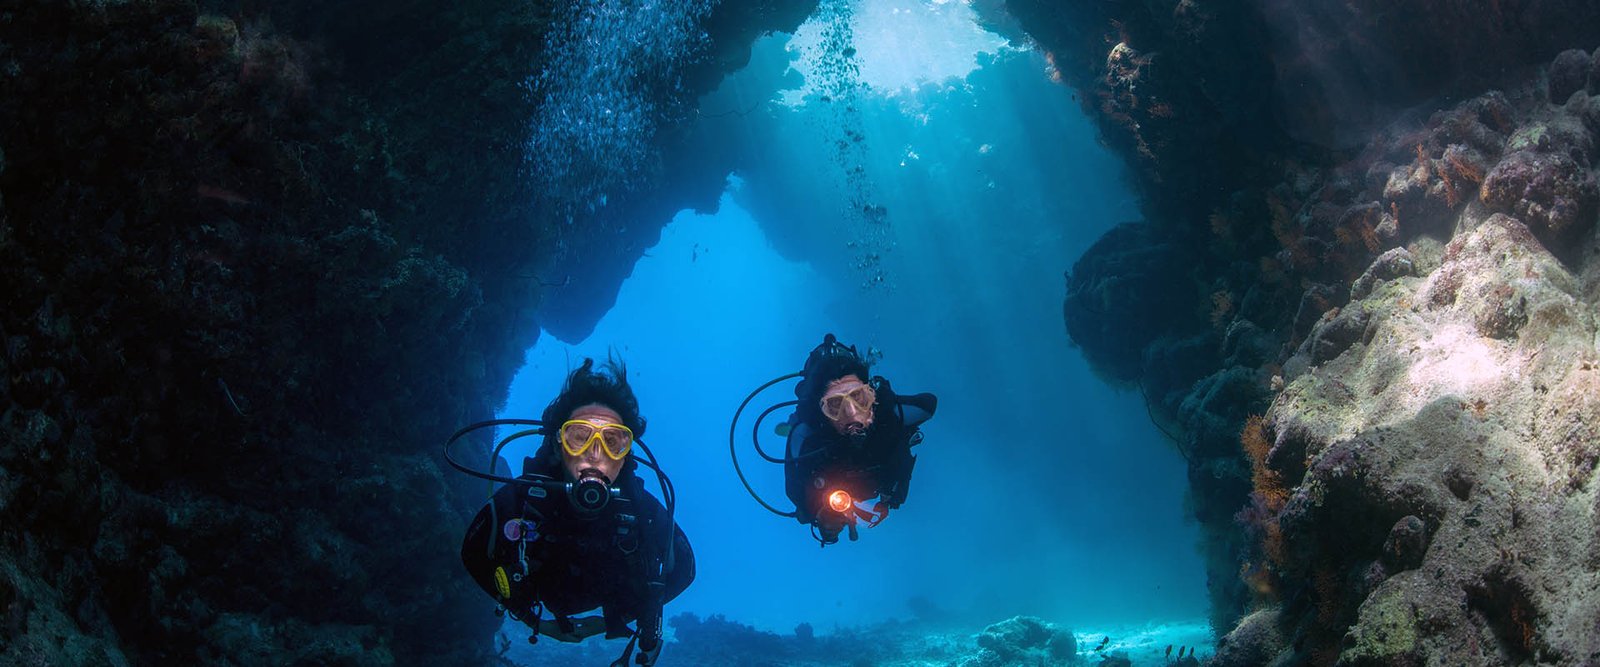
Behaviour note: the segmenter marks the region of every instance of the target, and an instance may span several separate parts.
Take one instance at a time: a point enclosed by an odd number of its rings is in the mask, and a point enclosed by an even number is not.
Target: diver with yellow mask
[[[631,638],[614,667],[625,667],[637,644],[637,664],[653,665],[661,649],[663,607],[690,585],[695,575],[694,556],[684,532],[674,523],[675,489],[640,439],[646,425],[620,362],[605,364],[608,373],[595,372],[593,360],[588,359],[568,377],[561,393],[547,406],[540,420],[501,419],[477,423],[460,430],[444,445],[449,464],[470,475],[503,484],[469,525],[462,546],[462,560],[471,577],[498,603],[497,613],[507,613],[532,628],[531,643],[541,635],[573,643],[603,632],[606,638]],[[500,441],[491,454],[492,462],[509,441],[539,435],[544,441],[532,457],[525,458],[521,477],[511,478],[469,469],[450,458],[450,445],[471,432],[493,426],[528,426]],[[655,471],[665,505],[648,492],[634,470],[641,464]],[[578,617],[599,608],[602,614]]]

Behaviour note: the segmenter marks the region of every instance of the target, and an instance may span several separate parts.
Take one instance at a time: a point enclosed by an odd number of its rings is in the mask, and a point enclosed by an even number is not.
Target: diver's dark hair
[[[816,425],[824,422],[825,418],[821,411],[820,403],[829,383],[847,375],[854,375],[864,383],[870,380],[870,364],[851,346],[842,345],[830,332],[825,338],[823,343],[812,350],[804,368],[801,382],[797,384],[795,391],[799,402],[796,408],[799,418],[805,423]]]
[[[635,439],[643,438],[647,422],[640,413],[637,400],[628,382],[625,364],[611,356],[596,371],[593,358],[585,358],[581,366],[570,373],[561,391],[544,410],[540,420],[547,426],[543,442],[534,457],[540,464],[560,466],[558,429],[580,407],[591,404],[603,405],[617,412],[623,423],[633,432]],[[623,470],[631,471],[636,464],[630,455]]]

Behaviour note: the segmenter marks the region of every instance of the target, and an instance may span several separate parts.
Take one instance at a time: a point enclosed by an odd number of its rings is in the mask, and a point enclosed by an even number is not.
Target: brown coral
[[[1280,474],[1268,466],[1267,457],[1272,445],[1266,435],[1266,419],[1259,415],[1252,415],[1246,419],[1240,438],[1243,449],[1252,466],[1252,481],[1254,490],[1265,502],[1267,509],[1273,513],[1280,512],[1289,497]]]

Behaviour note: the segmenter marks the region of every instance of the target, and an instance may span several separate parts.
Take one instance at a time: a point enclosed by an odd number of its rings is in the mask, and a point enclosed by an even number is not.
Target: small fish
[[[1164,657],[1168,658],[1172,657],[1171,656],[1173,645],[1166,645]],[[1181,648],[1180,650],[1180,659],[1181,657]]]
[[[1102,650],[1109,644],[1110,638],[1109,636],[1106,636],[1094,650],[1098,652]]]

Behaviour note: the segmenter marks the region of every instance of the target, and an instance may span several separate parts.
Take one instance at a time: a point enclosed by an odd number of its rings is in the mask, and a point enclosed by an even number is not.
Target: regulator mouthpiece
[[[606,508],[612,496],[612,489],[603,480],[593,477],[586,477],[569,485],[567,490],[570,502],[581,514],[598,514]]]

